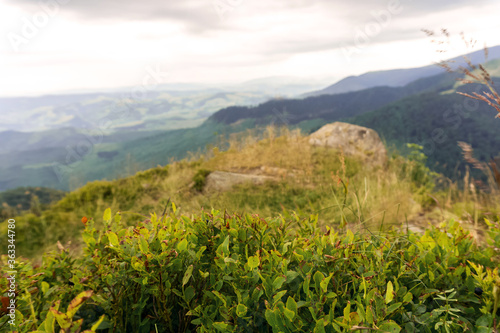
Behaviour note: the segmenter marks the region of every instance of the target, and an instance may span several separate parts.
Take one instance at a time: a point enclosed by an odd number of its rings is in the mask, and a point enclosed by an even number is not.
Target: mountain
[[[267,91],[271,96],[292,97],[297,96],[312,90],[321,88],[325,84],[325,80],[307,79],[290,76],[275,76],[271,77],[262,78],[251,80],[229,87],[224,88],[227,90],[232,89],[235,91]]]
[[[280,125],[295,125],[313,120],[321,119],[325,121],[334,121],[365,113],[407,96],[427,91],[445,91],[453,88],[456,82],[456,74],[445,73],[435,76],[417,80],[403,87],[395,87],[381,86],[353,92],[333,95],[323,95],[301,99],[279,99],[271,100],[253,107],[243,106],[232,106],[221,110],[213,114],[209,119],[215,122],[227,124],[232,124],[245,119],[253,119],[259,125],[275,124]]]
[[[469,98],[456,94],[439,94],[435,92],[430,92],[409,96],[373,111],[347,119],[346,122],[369,127],[377,131],[387,145],[395,147],[402,152],[406,151],[406,143],[415,143],[424,147],[424,152],[428,158],[428,167],[453,179],[462,179],[465,173],[466,163],[457,142],[464,141],[471,145],[474,150],[474,155],[477,159],[487,162],[496,155],[500,153],[500,120],[495,119],[496,111],[485,103],[471,103]],[[485,177],[480,171],[472,169],[473,174],[477,179]],[[471,104],[475,107],[468,108]]]
[[[443,73],[443,69],[435,65],[424,66],[424,67],[405,69],[396,69],[390,70],[369,72],[358,76],[350,76],[341,80],[338,82],[323,89],[304,94],[304,97],[316,96],[324,94],[336,94],[357,91],[377,86],[383,86],[400,87],[418,79]],[[480,50],[464,55],[470,59],[473,64],[478,64],[484,62],[484,51]],[[496,46],[488,49],[488,60],[500,58],[500,46]],[[463,56],[450,59],[452,68],[456,68],[460,64],[464,64]]]

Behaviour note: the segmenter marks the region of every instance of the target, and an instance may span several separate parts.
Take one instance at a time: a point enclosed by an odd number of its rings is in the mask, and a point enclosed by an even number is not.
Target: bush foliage
[[[88,220],[82,235],[86,245],[83,256],[75,259],[61,245],[59,251],[45,254],[42,266],[33,266],[28,260],[17,263],[18,290],[16,320],[18,332],[77,332],[86,329],[90,332],[344,332],[355,330],[378,330],[384,332],[489,332],[497,324],[500,284],[498,273],[498,249],[500,245],[500,225],[489,222],[487,245],[479,248],[474,239],[455,221],[429,229],[422,235],[408,231],[379,234],[352,232],[349,228],[340,233],[327,227],[326,232],[318,227],[317,214],[304,219],[295,214],[265,220],[256,215],[240,215],[214,210],[189,218],[180,214],[173,203],[169,214],[159,217],[154,215],[135,226],[123,227],[119,213],[113,216],[108,208],[104,214],[104,223]],[[0,289],[8,290],[7,256],[3,256]],[[9,315],[0,318],[0,330],[8,327]]]

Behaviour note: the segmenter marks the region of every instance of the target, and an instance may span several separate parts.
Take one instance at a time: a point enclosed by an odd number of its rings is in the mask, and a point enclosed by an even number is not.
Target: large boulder
[[[336,149],[341,149],[346,156],[358,156],[366,163],[370,165],[377,166],[384,165],[387,161],[387,151],[377,132],[368,128],[341,122],[335,122],[324,126],[309,136],[309,144],[316,146],[321,146],[330,147]]]
[[[255,185],[260,185],[268,181],[276,181],[278,178],[273,177],[258,175],[235,173],[231,172],[213,171],[206,177],[206,181],[204,189],[207,192],[218,192],[230,190],[234,185],[245,183],[249,182]]]

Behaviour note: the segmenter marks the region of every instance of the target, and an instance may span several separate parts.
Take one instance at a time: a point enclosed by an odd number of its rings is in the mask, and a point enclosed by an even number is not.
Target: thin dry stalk
[[[475,83],[485,85],[489,91],[484,91],[480,93],[475,92],[471,94],[459,92],[456,93],[474,99],[482,101],[494,108],[499,113],[495,116],[500,118],[500,96],[494,86],[494,83],[490,75],[483,65],[474,65],[468,57],[464,56],[463,58],[468,67],[460,66],[455,70],[449,65],[454,61],[443,61],[437,64],[448,72],[458,72],[464,75],[466,77],[458,79],[458,81],[465,84]],[[437,44],[440,48],[436,52],[443,53],[448,50],[441,48],[444,44],[450,45],[450,34],[447,29],[441,29],[441,37],[433,31],[424,29],[423,31],[428,37],[432,37],[431,43]],[[473,49],[477,42],[474,38],[467,39],[464,33],[462,32],[459,34],[467,49]],[[483,48],[485,61],[488,59],[489,52],[487,47],[485,44]]]

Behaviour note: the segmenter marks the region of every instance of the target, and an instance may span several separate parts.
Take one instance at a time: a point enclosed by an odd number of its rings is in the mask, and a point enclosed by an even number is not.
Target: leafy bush
[[[24,261],[18,264],[17,328],[19,332],[52,332],[47,325],[72,325],[79,329],[96,329],[103,332],[270,332],[346,332],[355,329],[377,329],[387,332],[421,332],[462,331],[487,332],[495,323],[499,299],[498,254],[494,251],[500,240],[500,227],[490,222],[489,246],[478,248],[471,236],[455,221],[426,231],[424,235],[395,232],[383,235],[354,233],[348,230],[342,235],[327,227],[325,232],[317,227],[317,216],[263,219],[256,215],[229,215],[216,210],[191,218],[181,216],[172,204],[172,213],[159,218],[155,215],[133,227],[123,228],[120,213],[112,217],[110,210],[106,210],[102,227],[89,219],[83,233],[86,247],[84,257],[74,260],[62,246],[60,253],[48,253],[41,268]],[[0,280],[0,288],[8,290],[6,255],[2,259],[3,276]],[[7,326],[8,315],[0,319],[0,326]],[[66,318],[57,309],[68,309]],[[73,312],[76,303],[83,306]],[[56,313],[67,321],[57,320]],[[482,296],[476,294],[481,287]]]
[[[428,157],[423,152],[423,147],[417,144],[409,144],[406,145],[410,150],[408,157],[408,163],[404,164],[401,169],[402,173],[408,173],[414,187],[413,192],[417,201],[425,207],[428,207],[434,204],[434,202],[431,197],[426,194],[429,193],[435,188],[435,179],[440,175],[432,171],[426,165]]]
[[[206,183],[206,180],[207,176],[212,172],[209,170],[203,169],[199,169],[193,177],[193,181],[194,183],[193,188],[198,191],[201,192],[203,189]]]

